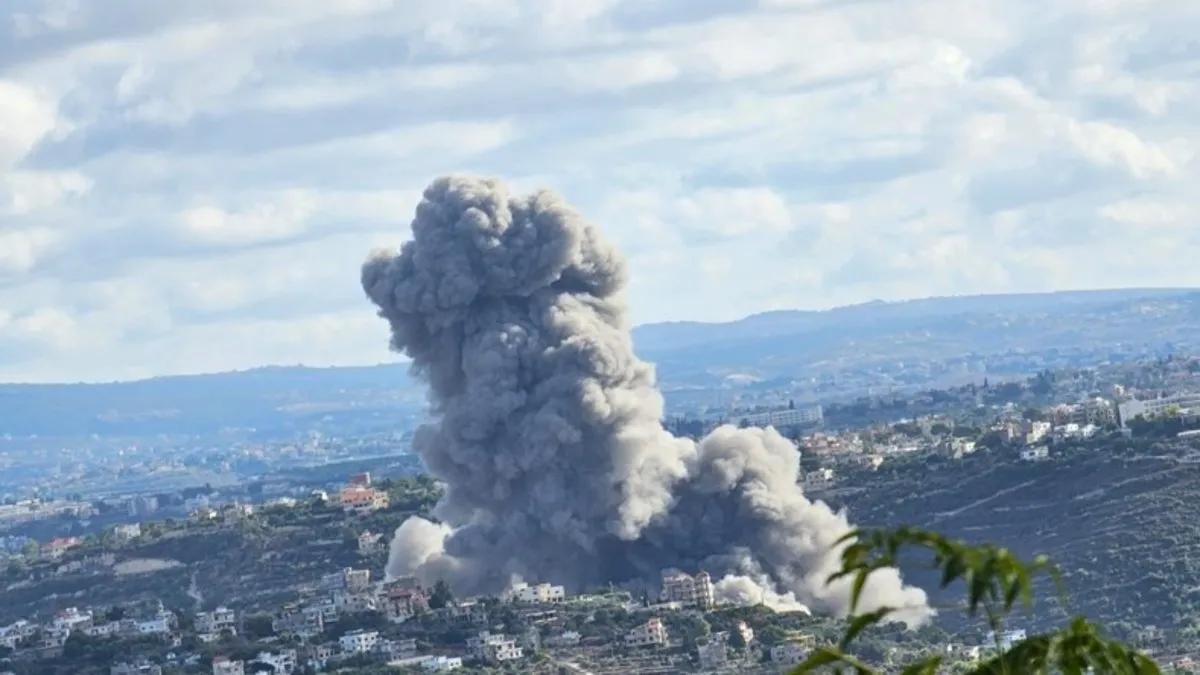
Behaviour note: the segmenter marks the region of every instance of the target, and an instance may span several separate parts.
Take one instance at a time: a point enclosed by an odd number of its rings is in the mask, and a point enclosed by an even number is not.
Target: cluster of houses
[[[37,650],[40,656],[49,658],[59,655],[68,638],[74,633],[95,637],[170,635],[178,628],[178,616],[158,604],[155,608],[132,617],[113,618],[72,607],[59,612],[49,621],[41,624],[22,619],[0,628],[0,646],[16,651],[27,649]]]

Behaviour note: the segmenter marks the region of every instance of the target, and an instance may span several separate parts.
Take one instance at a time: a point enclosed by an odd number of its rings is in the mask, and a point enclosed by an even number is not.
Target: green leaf
[[[882,607],[877,610],[853,617],[844,635],[839,643],[839,649],[845,650],[863,630],[882,621],[882,619],[894,611],[894,609],[889,607]]]

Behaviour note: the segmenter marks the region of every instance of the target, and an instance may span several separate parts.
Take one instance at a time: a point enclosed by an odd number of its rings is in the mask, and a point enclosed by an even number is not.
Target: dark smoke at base
[[[440,524],[411,517],[395,533],[387,570],[389,577],[413,575],[427,583],[443,578],[460,594],[497,593],[518,579],[561,584],[574,591],[633,580],[655,581],[666,567],[712,573],[721,599],[802,605],[841,616],[848,611],[849,583],[824,584],[840,562],[833,543],[850,528],[845,516],[806,498],[798,484],[800,457],[792,443],[772,430],[721,428],[699,442],[674,437],[662,428],[663,402],[652,367],[635,357],[623,292],[628,277],[623,257],[588,223],[552,191],[511,197],[501,181],[456,176],[439,178],[426,189],[412,224],[412,238],[397,252],[375,252],[362,268],[363,288],[392,328],[391,347],[411,357],[413,373],[427,380],[436,423],[420,427],[412,443],[431,474],[445,483],[446,491],[434,513]],[[916,625],[931,616],[924,591],[903,585],[897,570],[882,570],[870,577],[860,611],[886,606],[909,608],[897,617]]]

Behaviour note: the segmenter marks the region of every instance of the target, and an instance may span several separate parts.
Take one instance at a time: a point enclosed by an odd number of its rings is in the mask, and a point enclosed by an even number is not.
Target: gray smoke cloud
[[[413,373],[428,382],[434,422],[418,428],[412,444],[430,473],[445,483],[445,494],[433,513],[438,523],[413,517],[396,530],[386,571],[390,577],[415,576],[427,584],[443,578],[460,594],[500,593],[516,579],[554,582],[577,592],[611,582],[656,581],[661,569],[706,570],[717,580],[717,593],[727,599],[757,600],[843,615],[849,610],[849,583],[824,583],[841,564],[835,541],[851,528],[844,515],[806,497],[799,485],[799,455],[793,444],[773,430],[720,428],[699,442],[673,436],[661,426],[664,403],[652,367],[635,356],[623,293],[628,278],[624,259],[596,229],[552,191],[514,197],[500,180],[453,176],[436,179],[426,188],[412,224],[412,237],[399,251],[376,251],[362,267],[362,286],[391,328],[391,347],[411,357]],[[896,616],[913,626],[932,616],[924,591],[904,585],[895,569],[876,572],[868,582],[860,611],[886,606],[907,608]]]

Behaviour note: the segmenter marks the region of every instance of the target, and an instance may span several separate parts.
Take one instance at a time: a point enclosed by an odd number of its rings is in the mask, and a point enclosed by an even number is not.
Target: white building
[[[165,610],[161,610],[152,617],[144,620],[138,621],[136,629],[138,633],[143,635],[160,634],[165,634],[170,632],[175,624],[176,618],[171,612]]]
[[[132,540],[141,536],[141,528],[140,523],[132,523],[134,524],[119,525],[114,528],[114,535],[119,541],[124,542]]]
[[[982,646],[985,648],[994,648],[999,644],[1001,651],[1006,651],[1027,638],[1027,632],[1023,629],[1001,631],[998,640],[994,632],[989,631]]]
[[[51,625],[56,629],[69,631],[81,631],[93,624],[93,614],[89,611],[81,611],[74,607],[70,607],[56,614]]]
[[[1178,409],[1182,412],[1200,407],[1200,392],[1186,392],[1173,395],[1145,400],[1130,400],[1117,404],[1119,421],[1123,428],[1127,428],[1129,421],[1139,416],[1147,418],[1166,413],[1171,409]]]
[[[20,643],[36,634],[38,630],[38,626],[26,620],[22,619],[7,626],[0,627],[0,645],[15,650]]]
[[[1047,446],[1037,446],[1028,448],[1022,449],[1020,453],[1020,458],[1025,461],[1038,461],[1047,459],[1049,455]]]
[[[524,583],[518,583],[513,586],[510,592],[510,597],[517,602],[536,604],[547,604],[565,601],[566,594],[563,586],[556,586],[546,583],[531,585]]]
[[[515,640],[503,634],[495,634],[485,631],[467,640],[467,646],[469,653],[478,658],[494,664],[508,662],[521,659],[524,655],[522,647],[518,646]]]
[[[380,640],[379,632],[375,631],[364,631],[361,630],[348,633],[339,638],[339,645],[343,654],[364,654],[374,651]]]
[[[655,617],[629,631],[625,637],[625,646],[630,647],[640,647],[649,646],[662,647],[668,644],[668,636],[666,628],[660,618]]]
[[[450,657],[441,655],[428,658],[422,662],[422,667],[425,672],[443,672],[461,669],[463,665],[462,659],[458,657]]]
[[[268,665],[272,667],[274,675],[291,675],[296,668],[298,663],[297,658],[297,652],[292,649],[286,649],[278,652],[261,652],[255,657],[254,662]]]
[[[820,405],[810,407],[780,410],[739,416],[735,420],[749,427],[774,427],[778,428],[819,424],[823,421],[823,411]]]
[[[1025,443],[1029,445],[1037,443],[1046,437],[1052,428],[1050,422],[1034,421],[1029,423],[1028,429],[1025,434]]]

